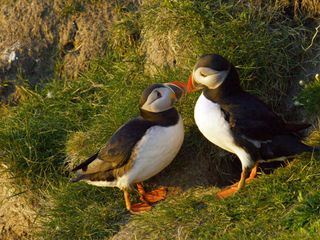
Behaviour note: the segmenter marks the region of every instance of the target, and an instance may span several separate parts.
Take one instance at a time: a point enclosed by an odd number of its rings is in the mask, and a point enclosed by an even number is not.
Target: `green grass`
[[[132,101],[135,97],[134,92],[129,93],[128,89],[135,85],[133,84],[134,78],[130,74],[137,69],[129,70],[135,63],[124,64],[114,57],[110,56],[98,62],[93,62],[90,71],[74,81],[60,80],[55,80],[43,89],[36,90],[35,92],[29,91],[25,93],[25,100],[19,103],[19,106],[12,108],[9,114],[4,116],[0,124],[0,148],[5,151],[5,157],[4,161],[15,175],[30,179],[35,183],[41,184],[48,180],[54,180],[62,174],[64,166],[65,152],[65,144],[69,135],[78,130],[83,130],[94,121],[99,118],[99,114],[106,111],[105,106],[114,107],[114,111],[120,110],[119,118],[123,121],[127,119],[131,110],[137,101]],[[129,102],[127,109],[117,104],[121,95],[123,103]],[[107,128],[110,134],[116,128],[109,125]],[[112,90],[116,87],[120,88],[117,92]],[[109,119],[110,123],[114,123],[115,119]],[[143,85],[137,88],[143,88]],[[120,124],[119,120],[116,124]]]
[[[105,237],[112,236],[119,230],[120,226],[125,224],[129,218],[129,215],[126,211],[123,201],[119,201],[123,199],[122,192],[117,189],[111,189],[97,188],[83,184],[74,184],[72,185],[65,181],[61,181],[59,185],[55,187],[51,190],[54,197],[50,202],[55,207],[51,208],[49,207],[45,208],[45,213],[41,217],[45,228],[39,236],[43,239],[102,239]]]
[[[193,117],[193,107],[199,94],[190,95],[177,104],[177,108],[184,118],[186,138],[180,153],[161,179],[186,189],[182,194],[170,196],[168,200],[158,205],[150,212],[140,216],[131,216],[125,211],[122,193],[116,189],[102,189],[79,183],[70,185],[67,181],[70,176],[67,170],[92,154],[104,144],[116,129],[128,120],[138,114],[138,102],[141,93],[146,86],[155,82],[186,81],[196,59],[201,54],[211,52],[219,53],[229,58],[239,69],[243,86],[277,108],[288,86],[290,77],[295,74],[294,68],[301,63],[301,44],[306,36],[306,27],[288,18],[274,2],[259,7],[249,7],[240,1],[184,1],[145,1],[140,10],[130,4],[124,6],[115,4],[115,10],[120,17],[115,20],[110,36],[106,37],[110,50],[108,55],[98,60],[91,60],[89,69],[77,78],[72,80],[57,77],[44,87],[30,89],[26,86],[21,93],[22,97],[18,105],[1,109],[0,122],[0,162],[5,164],[20,184],[30,183],[31,188],[46,200],[39,212],[41,225],[37,238],[48,239],[101,239],[111,237],[127,224],[134,226],[133,231],[139,239],[313,239],[319,238],[319,182],[318,157],[303,156],[286,168],[277,170],[274,174],[262,176],[237,195],[224,201],[216,201],[215,196],[216,189],[206,185],[225,178],[235,164],[231,157],[224,155],[204,139],[195,127]],[[149,43],[156,40],[175,47],[176,67],[157,65],[152,77],[145,70],[152,65],[147,49]],[[299,99],[311,113],[319,112],[319,84],[315,81],[305,88]],[[64,14],[68,16],[83,10],[80,1],[68,1]],[[320,145],[318,129],[311,135],[315,145]],[[210,177],[196,169],[211,173]],[[204,164],[201,169],[196,166]]]
[[[320,104],[319,106],[320,98],[320,77],[319,77],[317,78],[316,78],[310,83],[306,86],[297,98],[299,102],[303,104],[303,105],[309,113],[310,114],[314,114],[319,115],[320,113]]]
[[[215,189],[208,188],[192,189],[180,196],[174,196],[169,200],[158,205],[152,212],[139,216],[135,216],[131,222],[132,226],[136,226],[134,234],[140,239],[146,238],[151,239],[290,239],[316,239],[320,237],[319,219],[320,207],[319,209],[320,199],[319,190],[320,172],[318,166],[320,157],[312,158],[305,156],[291,163],[289,167],[278,169],[274,174],[261,176],[244,190],[229,199],[220,201],[215,198]]]
[[[198,1],[185,0],[181,1],[148,1],[143,5],[142,14],[144,41],[148,50],[148,44],[152,46],[153,42],[158,41],[164,45],[169,45],[173,49],[177,67],[189,72],[199,56],[206,53],[218,53],[226,57],[239,68],[242,84],[249,90],[261,97],[274,107],[278,106],[288,86],[288,82],[293,75],[292,69],[300,64],[298,60],[303,52],[301,45],[306,36],[307,32],[301,23],[294,22],[280,12],[284,10],[271,1],[259,8],[254,7],[253,1]],[[156,52],[150,59],[157,59],[160,53]]]

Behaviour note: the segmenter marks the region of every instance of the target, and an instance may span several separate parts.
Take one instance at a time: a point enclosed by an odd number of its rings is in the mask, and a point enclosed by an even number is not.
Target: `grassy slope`
[[[258,14],[253,8],[242,6],[234,7],[230,4],[212,5],[205,1],[158,2],[154,1],[149,5],[145,5],[142,12],[146,16],[136,25],[143,24],[146,32],[150,27],[150,15],[154,11],[159,13],[156,20],[159,27],[152,32],[155,36],[167,34],[168,29],[164,28],[168,20],[173,20],[177,24],[170,27],[181,29],[175,39],[181,46],[181,54],[187,65],[173,69],[159,69],[156,75],[152,77],[144,74],[145,61],[138,52],[139,46],[135,50],[127,49],[120,54],[111,54],[100,60],[92,62],[89,70],[73,81],[57,79],[43,89],[21,91],[24,97],[18,106],[2,112],[0,124],[0,148],[7,154],[0,160],[7,165],[21,183],[32,182],[32,188],[41,188],[41,192],[48,202],[40,211],[43,227],[39,236],[45,239],[100,239],[114,235],[128,221],[136,227],[134,231],[139,239],[143,237],[168,239],[177,238],[199,238],[218,237],[226,239],[235,239],[258,236],[262,239],[275,237],[286,239],[293,233],[306,238],[316,236],[319,226],[316,217],[319,212],[318,206],[320,199],[316,191],[319,175],[316,167],[317,161],[308,156],[296,162],[289,168],[278,170],[275,175],[263,176],[242,193],[228,200],[219,202],[214,199],[215,188],[191,188],[181,196],[173,196],[167,201],[159,205],[150,213],[133,218],[125,212],[121,193],[115,189],[100,189],[81,184],[71,185],[67,183],[68,175],[65,171],[67,162],[67,166],[85,158],[103,144],[117,127],[138,113],[137,104],[139,95],[145,86],[151,83],[186,79],[188,71],[195,60],[193,55],[213,51],[222,53],[230,58],[240,69],[244,85],[276,107],[280,98],[268,98],[269,93],[278,95],[286,89],[288,76],[300,52],[291,44],[293,39],[304,36],[303,27],[292,27],[293,23],[281,16],[276,10],[265,9]],[[173,168],[179,168],[187,161],[209,157],[219,165],[222,161],[210,147],[202,147],[208,144],[194,132],[192,110],[197,94],[185,98],[177,107],[185,119],[187,137],[181,153],[173,164]],[[120,52],[121,46],[114,43],[112,51]],[[198,20],[187,25],[182,24],[196,16]],[[170,10],[166,16],[162,14],[166,8]],[[315,134],[315,143],[319,144],[319,137]],[[121,27],[118,33],[122,39]],[[269,85],[275,86],[269,92]],[[270,21],[274,28],[270,29]],[[185,41],[180,41],[185,36]]]
[[[290,239],[318,239],[320,235],[320,223],[318,216],[320,212],[319,205],[320,198],[319,191],[320,171],[318,167],[319,157],[313,158],[306,156],[293,162],[286,168],[277,170],[274,174],[262,176],[251,184],[242,192],[231,198],[221,201],[215,199],[215,189],[193,189],[180,196],[176,196],[158,206],[151,212],[134,218],[131,224],[137,228],[133,228],[138,239],[145,237],[149,239]]]

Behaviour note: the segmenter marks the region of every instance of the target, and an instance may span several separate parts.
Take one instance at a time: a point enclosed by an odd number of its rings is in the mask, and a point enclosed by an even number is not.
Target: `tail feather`
[[[273,159],[283,157],[290,157],[295,156],[304,152],[309,152],[320,151],[319,147],[315,147],[309,146],[301,142],[299,138],[293,135],[283,135],[281,136],[277,136],[273,138],[271,142],[265,143],[264,142],[261,146],[260,153],[263,159]]]
[[[84,179],[86,178],[86,175],[80,175],[76,177],[69,180],[70,183],[74,183]]]
[[[93,155],[83,162],[71,170],[71,172],[74,172],[81,169],[84,171],[86,171],[89,164],[94,161],[97,157],[99,153],[99,150],[97,153]]]
[[[115,176],[113,171],[111,170],[107,170],[109,171],[101,171],[93,173],[85,174],[81,174],[81,173],[76,177],[69,180],[69,182],[73,183],[76,182],[83,180],[96,181],[114,181],[116,177]]]

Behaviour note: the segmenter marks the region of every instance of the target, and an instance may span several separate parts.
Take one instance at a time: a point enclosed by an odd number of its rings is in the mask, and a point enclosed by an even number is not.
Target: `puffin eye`
[[[158,91],[156,91],[157,97],[160,98],[162,97],[161,93]]]
[[[200,71],[200,75],[203,77],[207,77],[207,75]]]

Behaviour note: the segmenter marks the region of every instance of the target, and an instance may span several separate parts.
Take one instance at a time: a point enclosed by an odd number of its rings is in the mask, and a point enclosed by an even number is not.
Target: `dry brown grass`
[[[111,9],[109,4],[102,3],[98,3],[93,5],[89,5],[84,11],[68,19],[66,24],[60,28],[60,36],[59,47],[63,54],[62,58],[63,70],[67,75],[75,77],[78,75],[79,71],[86,69],[89,60],[103,56],[106,50],[108,34],[112,19]],[[70,39],[70,32],[74,29],[74,24],[76,24],[78,29],[75,34],[74,39]],[[72,49],[68,50],[63,49],[67,44],[73,42],[74,46]]]
[[[133,0],[129,1],[123,1],[115,0],[106,2],[104,1],[94,1],[84,4],[76,0],[62,1],[47,1],[35,0],[31,1],[23,0],[19,0],[11,2],[0,1],[0,75],[15,79],[18,72],[33,81],[30,83],[37,83],[40,79],[49,77],[53,73],[55,65],[58,65],[60,74],[65,74],[69,77],[76,77],[78,73],[86,69],[90,60],[101,57],[106,53],[108,45],[117,46],[119,40],[123,46],[127,41],[131,41],[129,29],[111,29],[112,24],[118,24],[121,20],[116,15],[121,13],[122,8],[130,5],[139,5],[138,1]],[[17,54],[14,60],[9,60],[13,53]]]
[[[14,185],[12,178],[6,171],[6,167],[3,163],[0,167],[0,239],[4,240],[25,239],[33,239],[31,234],[34,230],[36,226],[35,219],[36,221],[36,213],[34,207],[29,203],[30,193],[24,193],[17,189]]]
[[[278,1],[270,0],[257,0],[253,1],[251,0],[246,1],[254,5],[257,9],[258,10],[262,7],[266,7],[270,9],[277,9],[292,8],[294,16],[298,18],[300,14],[304,17],[318,18],[320,15],[320,2],[317,0],[276,0]]]
[[[162,2],[160,1],[145,0],[142,5],[142,18],[143,26],[142,33],[143,39],[142,44],[142,48],[146,56],[145,68],[147,73],[154,74],[164,68],[171,68],[178,67],[184,69],[189,70],[190,64],[189,59],[197,59],[199,52],[194,52],[199,49],[197,48],[196,43],[189,40],[193,38],[192,34],[196,31],[194,29],[201,21],[197,15],[188,16],[184,15],[185,21],[181,21],[181,15],[179,11],[173,11],[164,7]],[[196,41],[199,36],[194,36]]]
[[[296,9],[299,8],[303,11],[304,14],[310,17],[312,17],[316,18],[320,16],[320,2],[317,0],[295,0],[295,5]]]
[[[33,1],[19,0],[20,1],[8,2],[0,6],[0,78],[2,74],[8,77],[8,72],[15,75],[19,68],[23,69],[22,73],[27,75],[34,76],[32,80],[35,81],[36,78],[47,76],[50,71],[50,64],[52,70],[52,51],[57,40],[53,29],[58,20],[55,18],[52,4],[38,0]],[[14,52],[16,54],[16,58],[9,61],[10,53],[12,57]]]

